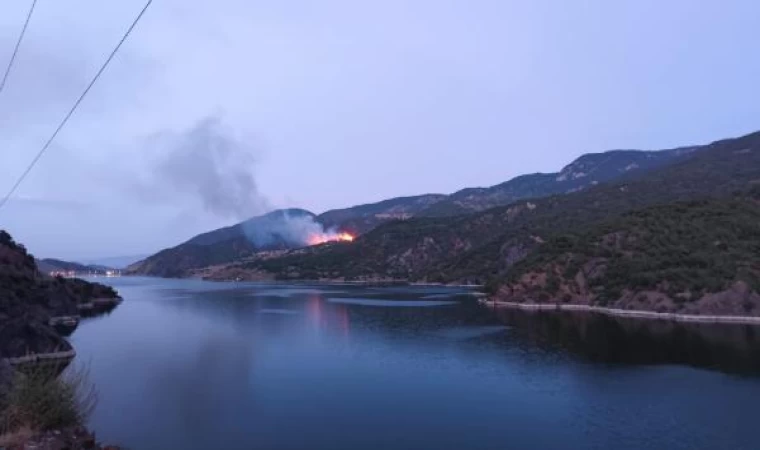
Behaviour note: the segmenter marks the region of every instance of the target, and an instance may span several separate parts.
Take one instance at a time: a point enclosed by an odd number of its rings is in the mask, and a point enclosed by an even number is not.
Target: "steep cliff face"
[[[23,246],[16,243],[7,232],[0,230],[0,358],[23,356],[28,353],[42,353],[70,349],[70,345],[49,326],[50,317],[73,315],[79,314],[79,305],[97,298],[117,298],[117,293],[110,287],[77,279],[52,278],[39,272],[34,259]]]

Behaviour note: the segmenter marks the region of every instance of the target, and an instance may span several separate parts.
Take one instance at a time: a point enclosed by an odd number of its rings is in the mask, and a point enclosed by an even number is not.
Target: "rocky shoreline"
[[[673,313],[649,311],[620,309],[586,305],[571,304],[527,303],[510,302],[487,299],[479,299],[480,303],[493,307],[517,309],[532,311],[571,311],[603,314],[612,316],[637,319],[674,321],[678,322],[739,324],[750,325],[760,325],[760,316],[701,315]]]
[[[23,431],[15,433],[14,435],[4,437],[5,441],[0,440],[0,449],[15,450],[120,450],[121,448],[117,446],[105,445],[97,442],[95,434],[83,427],[72,427],[59,430],[52,430],[40,433],[32,433]]]
[[[109,286],[74,278],[52,277],[40,271],[33,256],[21,245],[15,242],[7,232],[0,230],[0,414],[0,448],[50,450],[73,449],[100,449],[93,435],[83,427],[82,419],[61,418],[62,422],[37,422],[45,415],[34,409],[42,400],[26,401],[20,400],[10,393],[15,392],[30,395],[28,390],[46,386],[50,379],[59,380],[59,376],[77,355],[66,337],[76,329],[83,317],[91,317],[110,312],[123,301],[117,292]],[[76,415],[82,407],[46,387],[33,395],[45,395],[46,408],[66,407]],[[14,421],[6,420],[8,411],[16,411],[17,416]],[[38,373],[44,373],[40,382]]]
[[[64,351],[58,351],[39,353],[34,353],[17,357],[9,357],[2,359],[13,366],[16,366],[28,364],[59,364],[65,367],[69,363],[73,360],[76,355],[76,351],[72,348]]]

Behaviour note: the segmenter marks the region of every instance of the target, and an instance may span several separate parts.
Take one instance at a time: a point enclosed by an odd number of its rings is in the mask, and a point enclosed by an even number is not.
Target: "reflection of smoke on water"
[[[179,428],[192,435],[182,437],[194,443],[194,449],[200,443],[213,448],[220,442],[201,442],[211,436],[226,436],[223,440],[233,439],[235,433],[242,433],[242,422],[250,417],[251,397],[255,397],[252,380],[254,373],[254,341],[238,334],[215,333],[206,335],[206,339],[198,346],[197,342],[181,354],[176,354],[164,361],[162,366],[154,368],[157,375],[152,381],[152,390],[166,398],[160,404],[169,410],[163,412],[164,417],[179,422]],[[216,418],[209,422],[209,417]]]
[[[349,332],[349,317],[345,306],[328,304],[318,295],[314,294],[285,305],[273,299],[246,300],[247,306],[236,305],[235,298],[199,301],[185,299],[169,307],[196,313],[200,324],[186,336],[177,336],[187,344],[156,364],[147,391],[163,397],[159,403],[161,410],[151,412],[174,425],[168,428],[182,431],[187,436],[167,437],[173,448],[183,448],[181,444],[188,443],[185,448],[241,448],[242,443],[249,442],[261,424],[268,422],[271,411],[260,410],[256,400],[263,394],[256,386],[266,386],[277,390],[276,378],[267,378],[283,364],[287,367],[292,360],[299,360],[308,365],[315,354],[312,347],[326,344],[331,347],[344,341]],[[261,364],[268,364],[264,377],[256,372],[256,356]],[[211,442],[212,436],[219,438]]]

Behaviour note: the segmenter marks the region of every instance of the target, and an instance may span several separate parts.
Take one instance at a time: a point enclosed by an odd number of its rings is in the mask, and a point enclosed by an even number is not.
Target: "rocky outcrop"
[[[55,328],[56,323],[54,319],[63,316],[75,318],[90,310],[97,311],[104,310],[118,303],[119,299],[118,295],[111,287],[78,279],[68,279],[48,276],[39,272],[34,259],[22,245],[16,243],[7,232],[0,230],[0,359],[7,358],[13,361],[27,360],[40,356],[52,358],[58,355],[62,358],[69,358],[73,356],[73,350],[70,345]]]
[[[70,344],[52,327],[33,316],[22,316],[6,320],[0,323],[0,355],[13,360],[21,358],[44,354],[53,355],[58,354],[65,359],[67,355],[71,355],[73,350]]]

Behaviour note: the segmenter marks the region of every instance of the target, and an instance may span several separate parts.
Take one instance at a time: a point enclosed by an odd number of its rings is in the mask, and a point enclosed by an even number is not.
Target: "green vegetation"
[[[558,173],[539,173],[522,175],[500,184],[486,188],[467,188],[449,195],[433,194],[388,199],[379,202],[328,211],[318,216],[303,210],[288,210],[287,215],[308,215],[327,229],[334,228],[357,234],[365,234],[377,228],[387,231],[403,243],[418,238],[424,238],[427,227],[433,224],[443,225],[433,232],[445,234],[449,226],[455,227],[461,222],[457,216],[486,210],[502,205],[508,205],[517,201],[586,190],[598,184],[612,180],[628,179],[682,161],[694,152],[695,148],[652,151],[618,150],[581,156]],[[268,227],[266,219],[282,215],[283,211],[275,211],[266,215],[250,219],[240,224],[205,233],[175,247],[164,250],[130,267],[132,273],[172,277],[188,276],[196,269],[216,265],[234,263],[253,256],[257,251],[290,248],[294,243],[274,241],[283,245],[258,247],[249,242],[247,237],[253,230],[253,236]],[[317,278],[321,276],[368,277],[380,269],[382,277],[424,278],[431,281],[445,281],[451,279],[452,271],[445,267],[431,267],[423,273],[416,269],[421,261],[435,265],[455,262],[464,248],[438,240],[435,245],[423,245],[421,250],[436,252],[431,257],[397,263],[398,258],[391,258],[386,262],[381,261],[384,253],[378,254],[368,247],[361,253],[334,249],[345,258],[335,260],[329,255],[323,261],[316,260],[299,262],[289,258],[287,265],[276,263],[270,268],[283,278]],[[467,271],[474,282],[483,277],[481,261],[473,261]],[[483,233],[477,232],[478,246],[501,231],[498,227]],[[443,222],[431,222],[426,218],[437,218],[442,218]],[[404,225],[404,221],[413,218],[411,227]],[[349,260],[360,264],[347,264]],[[383,224],[393,224],[389,229]],[[469,230],[465,229],[460,231],[469,234]]]
[[[161,251],[129,267],[127,273],[171,277],[187,276],[193,269],[228,263],[246,258],[261,250],[272,250],[288,248],[292,245],[278,230],[285,225],[288,218],[314,218],[313,214],[303,209],[276,210],[261,216],[254,217],[238,224],[198,235],[179,245]],[[265,245],[256,245],[253,241],[258,238],[259,242],[265,242]]]
[[[385,222],[349,244],[330,244],[291,251],[282,256],[252,257],[231,265],[236,271],[271,274],[280,279],[401,279],[417,281],[485,284],[486,291],[513,297],[522,295],[527,300],[573,302],[594,301],[605,305],[625,297],[638,307],[672,310],[685,309],[703,294],[721,292],[732,286],[738,289],[732,301],[710,297],[711,308],[720,309],[731,303],[731,314],[740,314],[734,307],[740,303],[745,312],[760,310],[757,260],[757,187],[760,183],[760,131],[743,137],[718,141],[703,147],[671,150],[672,158],[653,161],[660,154],[650,154],[635,164],[648,170],[631,170],[618,164],[630,156],[627,152],[610,152],[601,162],[596,154],[581,158],[555,176],[526,175],[494,188],[466,190],[434,203],[428,210],[430,217],[423,210],[411,219]],[[453,207],[452,213],[476,210],[510,198],[523,198],[510,204],[468,214],[440,217],[434,212]],[[582,187],[581,192],[554,191],[561,178],[572,191]],[[537,275],[528,282],[515,284],[521,275],[530,273]],[[634,290],[642,294],[632,301],[629,297]],[[529,196],[554,195],[527,200],[522,194]],[[592,183],[597,178],[609,183]]]
[[[38,431],[83,425],[96,405],[97,397],[94,387],[89,380],[88,371],[82,367],[71,367],[59,376],[61,368],[48,366],[34,366],[16,372],[7,391],[0,396],[0,436],[23,429]]]
[[[421,212],[421,216],[446,216],[466,214],[513,203],[520,200],[544,197],[588,189],[596,184],[637,175],[678,162],[689,156],[696,148],[684,148],[650,152],[631,150],[616,150],[600,153],[583,155],[565,167],[558,173],[538,173],[522,175],[500,184],[487,188],[464,189],[449,196]]]
[[[597,186],[581,192],[525,201],[464,216],[432,218],[418,218],[387,223],[362,236],[350,245],[329,245],[297,252],[281,258],[247,263],[246,268],[268,271],[282,278],[332,278],[341,276],[351,278],[402,278],[417,280],[484,283],[490,279],[506,279],[515,264],[529,255],[544,242],[560,234],[584,232],[599,223],[611,221],[630,211],[681,201],[730,198],[734,192],[744,192],[760,180],[760,132],[740,138],[720,141],[707,146],[676,163],[622,182]]]
[[[748,195],[730,199],[680,202],[633,211],[580,232],[556,235],[509,271],[509,282],[515,283],[526,273],[544,272],[550,276],[543,291],[555,297],[562,276],[563,282],[575,285],[574,277],[586,267],[585,273],[591,291],[601,303],[617,300],[624,291],[661,291],[679,302],[696,299],[707,293],[723,291],[737,281],[744,281],[756,292],[760,292],[760,189],[756,188]],[[590,264],[597,273],[589,277]]]
[[[60,375],[71,356],[71,346],[50,323],[51,317],[80,315],[80,304],[98,298],[117,297],[117,293],[110,287],[77,279],[53,278],[39,272],[33,257],[5,231],[0,230],[0,448],[101,448],[94,446],[94,438],[81,427],[97,401],[85,368],[69,368]],[[15,360],[15,369],[11,364],[11,359],[54,353],[55,361],[66,361],[66,363],[53,363],[51,359],[24,358]],[[38,439],[45,439],[45,444],[40,447]],[[87,446],[74,445],[75,441]],[[65,437],[62,428],[69,433]]]

